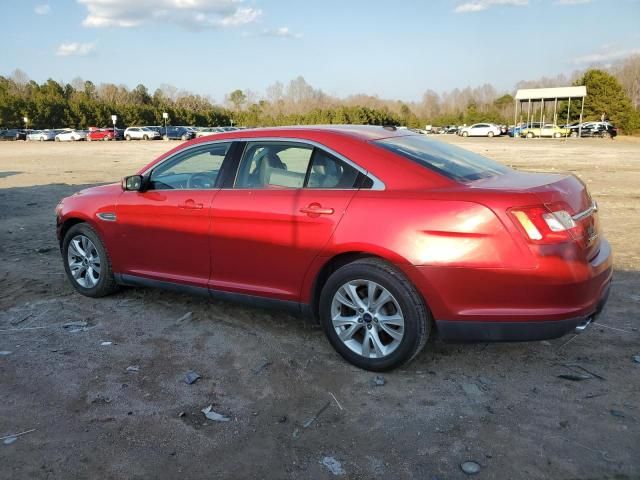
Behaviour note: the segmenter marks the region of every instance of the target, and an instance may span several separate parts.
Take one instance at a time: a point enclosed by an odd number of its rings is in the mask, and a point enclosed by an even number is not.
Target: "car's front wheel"
[[[468,137],[469,135],[469,133],[465,131],[466,132],[462,132],[462,136],[464,137]]]
[[[62,245],[62,253],[66,274],[73,287],[83,295],[91,297],[101,297],[115,292],[118,288],[111,267],[110,259],[102,241],[93,228],[84,222],[71,227],[65,235]]]
[[[344,266],[331,275],[322,289],[319,306],[320,320],[331,345],[349,362],[361,368],[376,371],[383,371],[399,367],[414,358],[424,346],[430,334],[431,318],[423,299],[408,279],[392,265],[377,259],[362,259]]]

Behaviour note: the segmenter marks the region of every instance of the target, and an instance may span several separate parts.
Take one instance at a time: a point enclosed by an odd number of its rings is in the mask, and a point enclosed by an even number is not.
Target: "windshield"
[[[431,140],[421,135],[409,135],[411,136],[394,137],[378,140],[373,143],[394,153],[416,162],[447,177],[457,181],[465,182],[498,175],[508,172],[509,168],[485,157],[447,143]]]

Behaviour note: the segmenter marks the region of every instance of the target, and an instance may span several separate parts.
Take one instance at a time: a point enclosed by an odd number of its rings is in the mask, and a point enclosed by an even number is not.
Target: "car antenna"
[[[386,130],[392,131],[396,131],[398,129],[393,125],[385,125],[382,127]]]

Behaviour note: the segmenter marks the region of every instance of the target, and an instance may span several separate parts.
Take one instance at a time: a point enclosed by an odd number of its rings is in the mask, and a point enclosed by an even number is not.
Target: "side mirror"
[[[142,175],[134,175],[128,176],[123,178],[122,183],[122,189],[125,191],[142,191],[143,179]]]

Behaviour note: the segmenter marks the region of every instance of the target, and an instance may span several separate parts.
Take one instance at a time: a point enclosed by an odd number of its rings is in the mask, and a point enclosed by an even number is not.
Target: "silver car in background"
[[[56,135],[56,130],[46,130],[37,130],[33,131],[26,136],[27,141],[53,141]]]

